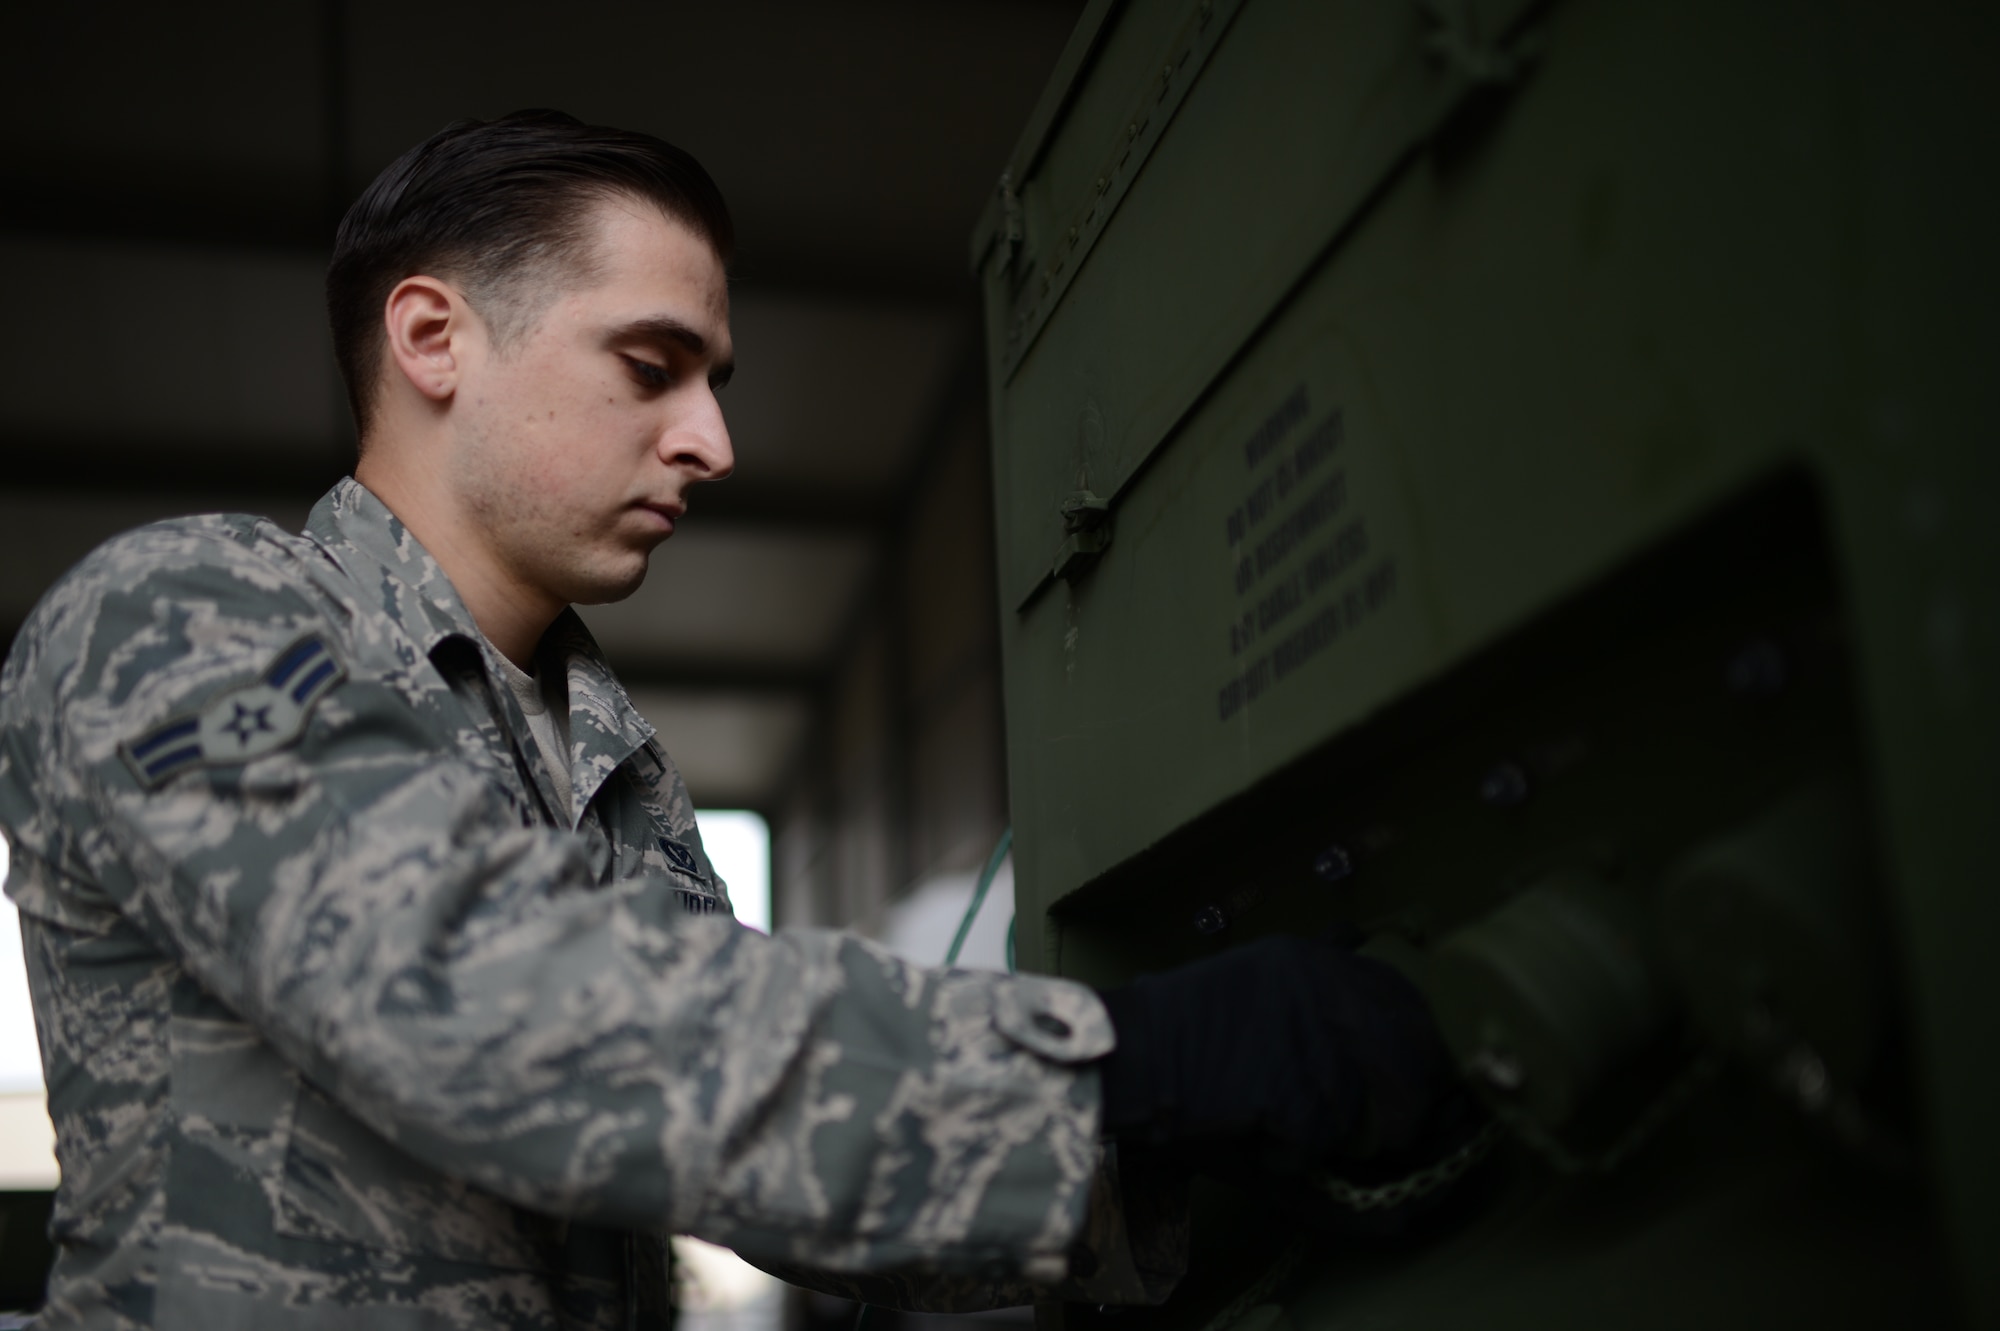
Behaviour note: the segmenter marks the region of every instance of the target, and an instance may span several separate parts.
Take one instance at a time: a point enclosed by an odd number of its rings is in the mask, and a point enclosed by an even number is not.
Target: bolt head
[[[1477,1050],[1467,1062],[1467,1071],[1493,1090],[1510,1094],[1519,1090],[1526,1082],[1526,1070],[1519,1058],[1510,1053],[1489,1046]]]
[[[1315,859],[1313,865],[1314,873],[1325,882],[1339,882],[1350,876],[1353,871],[1352,857],[1342,845],[1334,844],[1323,849]]]
[[[1801,1106],[1809,1111],[1817,1111],[1823,1108],[1830,1099],[1831,1081],[1824,1063],[1816,1054],[1806,1051],[1794,1057],[1790,1071],[1794,1091]]]
[[[1227,928],[1228,922],[1227,916],[1220,906],[1213,904],[1201,906],[1194,914],[1193,923],[1197,931],[1205,936],[1219,935]]]

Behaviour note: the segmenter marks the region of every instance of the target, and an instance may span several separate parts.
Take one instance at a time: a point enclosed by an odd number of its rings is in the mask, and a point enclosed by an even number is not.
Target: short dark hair
[[[558,111],[528,109],[490,121],[457,121],[396,159],[356,200],[340,223],[325,285],[334,349],[359,434],[365,437],[374,409],[374,392],[385,342],[381,313],[388,294],[404,278],[425,272],[457,281],[502,342],[520,330],[553,291],[552,277],[587,272],[591,261],[590,203],[624,194],[649,202],[706,239],[726,265],[734,248],[733,226],[724,199],[711,177],[690,154],[649,134],[590,125]]]

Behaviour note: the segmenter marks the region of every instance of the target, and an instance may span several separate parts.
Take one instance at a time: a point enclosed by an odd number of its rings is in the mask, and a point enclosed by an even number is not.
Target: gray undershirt
[[[559,815],[571,824],[575,819],[569,759],[569,720],[566,676],[559,681],[544,681],[538,663],[537,674],[529,675],[497,652],[505,682],[525,715],[531,734],[542,755],[560,802]]]

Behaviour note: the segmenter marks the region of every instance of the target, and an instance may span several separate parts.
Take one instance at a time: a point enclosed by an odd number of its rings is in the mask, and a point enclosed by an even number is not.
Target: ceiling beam
[[[197,246],[202,248],[246,250],[273,256],[307,258],[322,265],[330,256],[334,229],[311,201],[302,197],[246,198],[237,188],[219,194],[201,182],[190,181],[185,188],[130,189],[54,175],[10,181],[0,192],[0,234],[19,238]],[[848,254],[827,246],[800,247],[776,238],[761,244],[754,234],[741,238],[729,269],[733,287],[762,294],[895,304],[944,304],[973,308],[978,292],[971,273],[928,266],[914,267],[891,256]]]

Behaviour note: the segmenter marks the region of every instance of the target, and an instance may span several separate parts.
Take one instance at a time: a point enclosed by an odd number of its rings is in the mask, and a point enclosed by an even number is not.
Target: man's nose
[[[726,423],[713,389],[703,384],[690,412],[674,423],[662,436],[660,449],[664,462],[690,471],[696,480],[722,480],[732,473],[735,466],[733,448]]]

